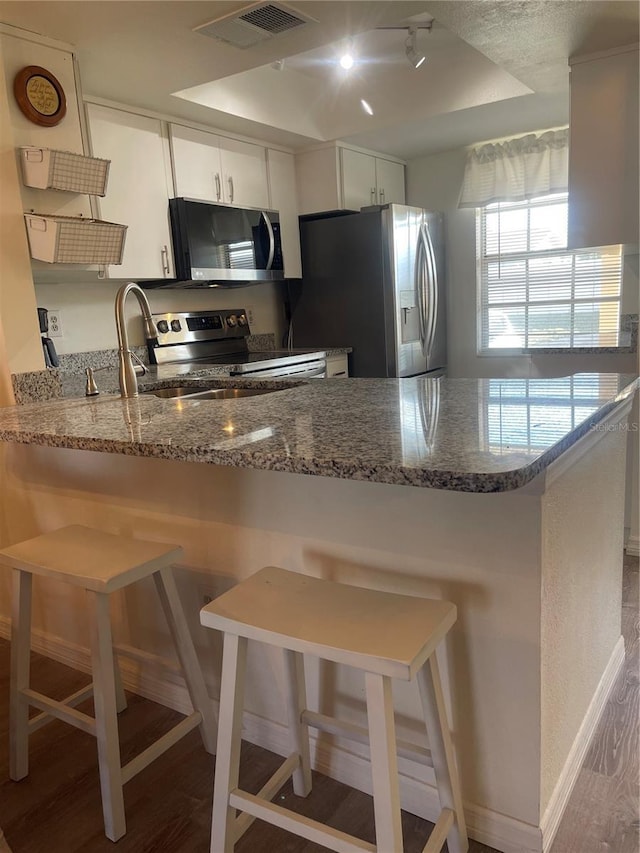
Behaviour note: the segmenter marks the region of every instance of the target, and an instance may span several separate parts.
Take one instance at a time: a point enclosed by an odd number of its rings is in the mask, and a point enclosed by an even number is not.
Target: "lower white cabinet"
[[[160,120],[90,103],[86,107],[93,156],[111,160],[106,196],[97,200],[100,219],[127,225],[123,263],[107,267],[107,274],[109,278],[148,279],[172,278],[174,273],[168,206],[171,185],[168,143],[163,124]]]
[[[345,354],[337,354],[333,355],[327,356],[326,363],[327,368],[326,373],[327,378],[346,378],[349,376],[348,367],[348,356]]]

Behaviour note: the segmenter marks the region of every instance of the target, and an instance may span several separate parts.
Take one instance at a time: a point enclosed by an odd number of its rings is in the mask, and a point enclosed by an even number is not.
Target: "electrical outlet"
[[[61,312],[57,309],[48,309],[48,331],[46,334],[51,338],[63,336],[63,331],[61,319]]]
[[[254,320],[254,311],[253,307],[246,307],[245,311],[250,329],[253,332]]]

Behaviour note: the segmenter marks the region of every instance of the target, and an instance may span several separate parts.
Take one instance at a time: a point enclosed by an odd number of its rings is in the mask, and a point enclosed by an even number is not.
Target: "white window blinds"
[[[478,210],[478,233],[480,296],[480,350],[617,346],[620,320],[621,256],[620,247],[608,247],[604,249],[567,250],[567,193],[562,193],[519,202],[493,204]]]

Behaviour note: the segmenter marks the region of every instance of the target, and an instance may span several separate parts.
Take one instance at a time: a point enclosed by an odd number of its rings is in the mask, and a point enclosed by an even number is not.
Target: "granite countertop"
[[[129,400],[103,394],[96,398],[64,399],[0,409],[0,439],[5,441],[317,475],[376,482],[472,492],[505,491],[523,486],[635,392],[639,381],[633,376],[593,373],[553,379],[339,379],[272,381],[188,378],[181,383],[198,388],[227,385],[278,388],[274,393],[233,400],[162,399],[148,394]],[[167,379],[157,385],[176,384]]]

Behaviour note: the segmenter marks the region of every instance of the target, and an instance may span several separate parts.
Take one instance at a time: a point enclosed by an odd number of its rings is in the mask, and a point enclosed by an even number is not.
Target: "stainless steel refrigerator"
[[[354,347],[350,359],[351,375],[358,377],[403,377],[426,374],[441,375],[446,367],[446,327],[443,222],[442,214],[402,205],[392,204],[343,215],[308,217],[300,222],[302,258],[302,283],[291,301],[293,342],[294,347]]]

